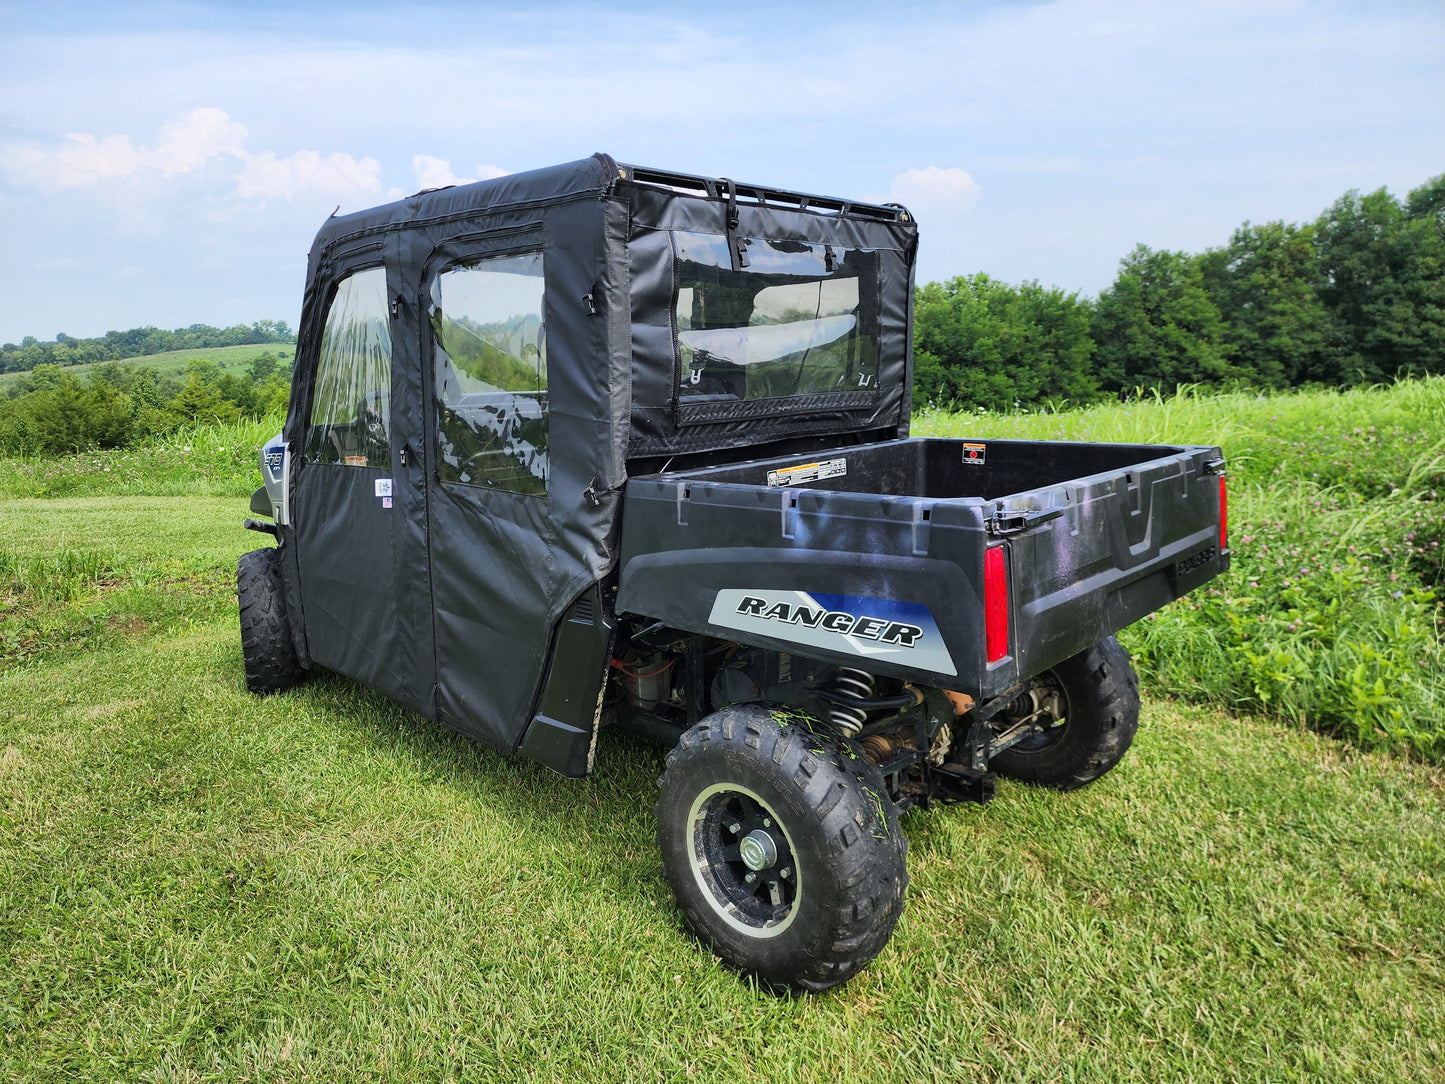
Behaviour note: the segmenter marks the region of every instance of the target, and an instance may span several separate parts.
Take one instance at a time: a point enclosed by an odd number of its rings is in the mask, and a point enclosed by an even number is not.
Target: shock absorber
[[[861,730],[867,719],[867,712],[860,704],[871,697],[875,687],[875,678],[867,672],[851,667],[839,667],[833,690],[835,696],[858,702],[854,704],[835,703],[829,714],[829,720],[846,738],[852,738]]]

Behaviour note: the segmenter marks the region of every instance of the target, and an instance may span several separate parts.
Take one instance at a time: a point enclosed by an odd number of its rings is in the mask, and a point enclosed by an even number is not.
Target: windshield
[[[772,399],[835,392],[873,392],[877,378],[877,254],[800,242],[749,239],[746,243],[747,266],[732,272],[727,240],[723,237],[679,232],[673,235],[678,286],[675,310],[681,403]]]

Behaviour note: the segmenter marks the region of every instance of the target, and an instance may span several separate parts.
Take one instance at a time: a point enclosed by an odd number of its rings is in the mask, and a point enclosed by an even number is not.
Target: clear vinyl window
[[[876,253],[801,242],[748,239],[746,246],[748,265],[734,273],[725,237],[676,232],[673,239],[678,289],[675,309],[681,404],[757,400],[842,392],[874,392],[877,382],[878,318]]]
[[[340,281],[329,308],[321,342],[306,438],[306,456],[314,461],[387,468],[391,463],[390,431],[391,345],[385,269],[379,267],[356,272]]]
[[[442,481],[533,494],[545,494],[548,471],[548,413],[543,258],[540,251],[489,258],[447,269],[436,276],[431,283],[431,322],[435,343],[435,386],[438,432],[437,472]]]

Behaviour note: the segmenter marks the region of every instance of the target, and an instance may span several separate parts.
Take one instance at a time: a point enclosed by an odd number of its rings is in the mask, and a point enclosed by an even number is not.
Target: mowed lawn
[[[1440,1080],[1445,1062],[1445,771],[1356,751],[1316,735],[1149,697],[1135,748],[1118,769],[1088,790],[1064,796],[1001,781],[995,802],[909,814],[911,892],[894,941],[861,977],[830,995],[788,1001],[751,990],[689,939],[672,907],[655,848],[652,808],[662,751],[624,734],[604,735],[594,776],[580,783],[473,745],[335,676],[264,701],[245,694],[230,581],[236,555],[268,539],[239,530],[245,499],[96,497],[7,501],[0,604],[0,1078],[8,1080],[869,1080]]]

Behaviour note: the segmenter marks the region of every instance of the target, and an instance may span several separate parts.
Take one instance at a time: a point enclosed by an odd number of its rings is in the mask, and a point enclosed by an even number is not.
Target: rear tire
[[[237,567],[237,590],[243,655],[247,687],[250,692],[265,695],[290,689],[304,679],[305,672],[295,651],[286,605],[279,551],[272,546],[242,554]]]
[[[1137,730],[1140,710],[1138,681],[1127,653],[1112,635],[1034,679],[1026,698],[1033,694],[1033,703],[1062,703],[1062,715],[1054,714],[1052,726],[991,758],[990,767],[1006,777],[1063,790],[1075,789],[1091,783],[1112,769],[1128,751]],[[1008,712],[997,725],[1008,726]]]
[[[806,717],[758,704],[739,704],[713,713],[685,733],[667,759],[656,810],[663,866],[689,929],[729,966],[777,991],[821,991],[843,983],[867,965],[885,947],[901,914],[908,878],[905,865],[906,844],[895,808],[874,768],[837,740],[811,730]]]

